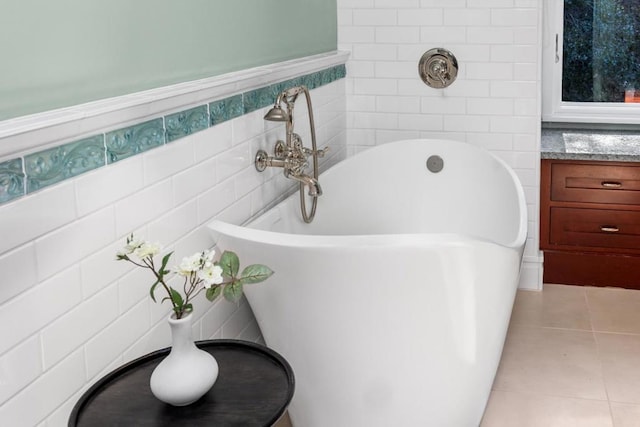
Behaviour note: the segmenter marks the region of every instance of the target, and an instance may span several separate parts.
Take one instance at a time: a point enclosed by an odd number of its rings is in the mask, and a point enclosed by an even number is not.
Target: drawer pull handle
[[[602,182],[601,183],[602,187],[609,188],[618,188],[622,187],[622,183],[621,182],[611,181],[604,181]]]
[[[601,226],[600,228],[602,232],[611,233],[616,233],[620,231],[618,227],[614,226]]]

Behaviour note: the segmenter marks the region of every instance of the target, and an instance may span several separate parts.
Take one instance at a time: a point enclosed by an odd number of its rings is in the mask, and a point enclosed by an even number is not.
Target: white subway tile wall
[[[259,147],[271,151],[276,140],[284,138],[284,126],[264,122],[262,118],[267,108],[257,110],[149,151],[64,181],[0,206],[0,268],[4,272],[0,287],[0,321],[3,325],[0,343],[0,425],[58,427],[65,425],[75,402],[94,381],[123,363],[170,344],[170,334],[165,320],[169,312],[168,305],[154,304],[149,297],[150,276],[114,258],[130,232],[135,232],[176,251],[175,260],[214,244],[204,225],[216,216],[240,224],[298,188],[275,170],[260,175],[253,166],[253,157]],[[346,119],[345,78],[312,90],[319,145],[332,147],[329,155],[320,163],[323,170],[346,157]],[[212,304],[203,299],[195,302],[194,339],[235,338],[257,341],[263,339],[245,299],[238,305],[222,301]]]
[[[338,49],[353,52],[347,64],[347,108],[349,156],[373,146],[402,138],[444,138],[464,141],[487,148],[509,163],[514,169],[524,186],[529,208],[529,237],[525,254],[525,271],[521,279],[520,287],[538,289],[541,285],[541,259],[538,248],[538,237],[540,100],[541,2],[530,0],[338,0]],[[435,47],[449,49],[457,58],[460,67],[457,80],[447,89],[432,89],[421,81],[418,74],[418,61],[424,52]]]

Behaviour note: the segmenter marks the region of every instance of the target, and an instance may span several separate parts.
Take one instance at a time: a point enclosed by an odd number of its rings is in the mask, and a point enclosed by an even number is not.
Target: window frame
[[[563,30],[564,14],[564,0],[546,0],[544,6],[544,13],[542,57],[542,122],[621,124],[640,124],[640,103],[567,102],[562,100]]]

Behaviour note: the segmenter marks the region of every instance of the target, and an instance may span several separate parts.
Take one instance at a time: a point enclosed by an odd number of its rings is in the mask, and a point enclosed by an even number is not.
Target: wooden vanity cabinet
[[[544,253],[544,283],[550,283],[601,286],[611,286],[640,289],[640,163],[626,162],[559,160],[543,159],[541,165],[541,195],[540,246]]]

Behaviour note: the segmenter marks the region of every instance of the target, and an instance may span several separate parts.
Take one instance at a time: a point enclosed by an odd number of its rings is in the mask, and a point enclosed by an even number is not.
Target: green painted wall
[[[3,0],[0,4],[0,120],[176,83],[222,74],[228,72],[334,50],[337,46],[336,0]]]

